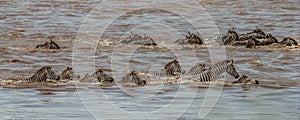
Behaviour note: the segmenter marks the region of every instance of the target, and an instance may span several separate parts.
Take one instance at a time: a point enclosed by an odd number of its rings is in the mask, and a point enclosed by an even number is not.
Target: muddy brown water
[[[44,83],[38,84],[10,83],[1,82],[0,93],[0,118],[5,119],[200,119],[204,111],[210,111],[205,115],[205,119],[299,119],[300,79],[300,47],[246,49],[241,47],[225,47],[225,51],[217,46],[210,47],[208,42],[202,46],[184,46],[171,44],[177,39],[183,38],[187,31],[195,32],[195,28],[185,20],[189,18],[192,23],[202,22],[197,21],[200,15],[197,11],[190,10],[189,17],[184,19],[178,14],[159,9],[134,9],[134,6],[140,6],[152,1],[140,1],[122,0],[119,4],[135,2],[129,5],[133,10],[126,13],[116,19],[106,28],[102,37],[98,36],[100,41],[81,40],[82,44],[92,45],[96,46],[93,52],[95,56],[84,56],[91,51],[90,47],[77,47],[76,40],[86,33],[99,33],[101,22],[105,20],[111,20],[113,16],[121,11],[117,6],[101,6],[102,1],[92,0],[83,1],[59,0],[52,1],[44,0],[37,1],[33,0],[20,1],[16,0],[1,0],[0,5],[0,77],[1,81],[13,78],[21,79],[32,75],[36,70],[45,65],[52,65],[55,72],[59,73],[68,66],[72,66],[82,76],[94,69],[90,65],[103,68],[117,80],[133,69],[140,72],[149,71],[159,71],[167,62],[177,58],[186,71],[197,62],[209,64],[214,60],[218,60],[218,56],[211,56],[214,52],[222,58],[233,59],[240,75],[245,74],[252,78],[260,81],[260,85],[246,86],[233,85],[201,86],[186,84],[177,84],[173,85],[165,84],[152,85],[141,87],[107,86],[100,86],[96,84],[64,84]],[[179,9],[178,4],[194,7],[202,6],[215,24],[220,33],[225,34],[228,28],[235,27],[239,34],[250,32],[257,27],[274,36],[280,41],[288,35],[300,42],[300,13],[299,0],[279,1],[236,1],[213,0],[209,2],[205,1],[196,1],[197,4],[177,0],[169,3],[168,9]],[[119,44],[115,45],[106,45],[117,42],[121,38],[127,35],[131,30],[142,35],[147,34],[152,37],[159,43],[159,47],[149,48]],[[34,50],[35,45],[45,42],[49,36],[54,36],[54,41],[58,43],[62,49],[57,51]],[[231,82],[236,79],[226,75],[226,82]],[[94,23],[90,27],[83,26],[88,22]],[[206,24],[196,29],[207,29]],[[146,24],[154,20],[158,24]],[[109,1],[113,3],[119,2]]]

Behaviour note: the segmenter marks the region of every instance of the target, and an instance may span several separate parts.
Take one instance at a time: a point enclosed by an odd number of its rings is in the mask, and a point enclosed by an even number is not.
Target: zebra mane
[[[39,81],[37,82],[42,81],[45,79],[47,79],[47,77],[44,78],[43,76],[45,75],[43,73],[48,70],[51,70],[52,66],[45,66],[41,68],[34,73],[31,77],[26,79],[26,80],[30,82],[34,82]]]
[[[38,73],[40,73],[44,71],[44,70],[48,70],[52,68],[52,66],[45,66],[36,71],[34,75]]]

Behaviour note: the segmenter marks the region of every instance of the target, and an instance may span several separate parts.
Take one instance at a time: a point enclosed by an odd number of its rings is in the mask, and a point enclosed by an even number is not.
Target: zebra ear
[[[231,60],[229,62],[230,64],[234,64],[232,63],[235,61]]]

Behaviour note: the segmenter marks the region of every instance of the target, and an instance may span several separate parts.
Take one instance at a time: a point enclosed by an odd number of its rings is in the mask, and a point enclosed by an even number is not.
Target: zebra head
[[[198,63],[197,65],[198,69],[199,67],[201,71],[205,71],[206,70],[205,65],[205,64]]]
[[[226,71],[228,73],[236,78],[240,77],[239,76],[239,75],[235,68],[233,64],[233,60],[230,60],[226,61],[228,64]]]
[[[141,78],[139,77],[137,72],[136,71],[132,71],[130,74],[126,75],[123,79],[123,81],[131,82],[135,83],[140,86],[143,86],[147,83],[146,82],[145,80],[141,80]]]
[[[197,35],[193,33],[191,34],[189,31],[187,36],[186,34],[186,40],[191,44],[198,44],[202,45],[203,43],[202,39]]]
[[[104,81],[107,76],[105,72],[104,73],[103,68],[101,68],[97,70],[93,75],[94,76],[97,78],[98,82]]]
[[[67,67],[60,75],[60,79],[68,79],[72,80],[74,76],[76,77],[74,72],[72,68],[73,67]]]
[[[165,65],[164,69],[160,71],[166,74],[167,75],[176,75],[174,73],[178,72],[177,73],[185,74],[185,70],[182,69],[178,61],[176,60],[174,60]]]
[[[44,73],[46,74],[47,78],[48,79],[59,80],[60,78],[60,76],[55,73],[51,68],[53,67],[51,66],[45,66],[45,70]]]
[[[206,64],[197,63],[195,66],[191,67],[189,71],[188,70],[188,74],[190,74],[194,75],[199,74],[205,71],[206,70],[205,65]]]

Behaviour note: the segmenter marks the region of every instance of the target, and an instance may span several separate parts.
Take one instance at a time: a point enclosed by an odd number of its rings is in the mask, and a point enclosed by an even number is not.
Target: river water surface
[[[84,1],[62,0],[1,0],[0,5],[0,77],[1,81],[0,92],[0,119],[7,119],[155,119],[244,119],[275,119],[282,120],[287,119],[300,120],[300,114],[300,56],[299,47],[269,48],[248,49],[240,47],[220,47],[210,42],[214,35],[225,34],[229,28],[234,27],[239,34],[250,32],[257,27],[274,36],[280,41],[288,36],[300,41],[300,0],[283,1],[279,0],[253,1],[230,1],[220,0],[187,2],[182,0],[176,0],[172,2],[142,1],[136,0],[106,1],[88,0]],[[47,65],[52,65],[55,72],[59,73],[68,66],[72,66],[78,74],[82,76],[86,73],[91,73],[96,67],[102,67],[118,81],[127,73],[132,70],[140,72],[161,70],[164,64],[176,58],[186,71],[197,62],[209,64],[224,59],[233,59],[238,72],[260,81],[259,85],[242,86],[238,85],[224,85],[220,83],[209,86],[202,86],[187,84],[155,84],[142,87],[126,87],[121,85],[109,86],[100,86],[96,84],[57,84],[49,83],[33,84],[11,83],[6,80],[27,78],[41,67]],[[131,32],[138,33],[142,35],[146,34],[154,38],[159,45],[158,47],[142,47],[134,45],[114,44]],[[204,46],[173,45],[174,40],[183,38],[187,31],[197,32],[196,28],[206,41]],[[35,46],[48,40],[49,36],[63,48],[58,51],[34,50]],[[236,80],[227,74],[225,84]],[[171,10],[184,11],[182,15]],[[204,13],[211,18],[203,17]]]

